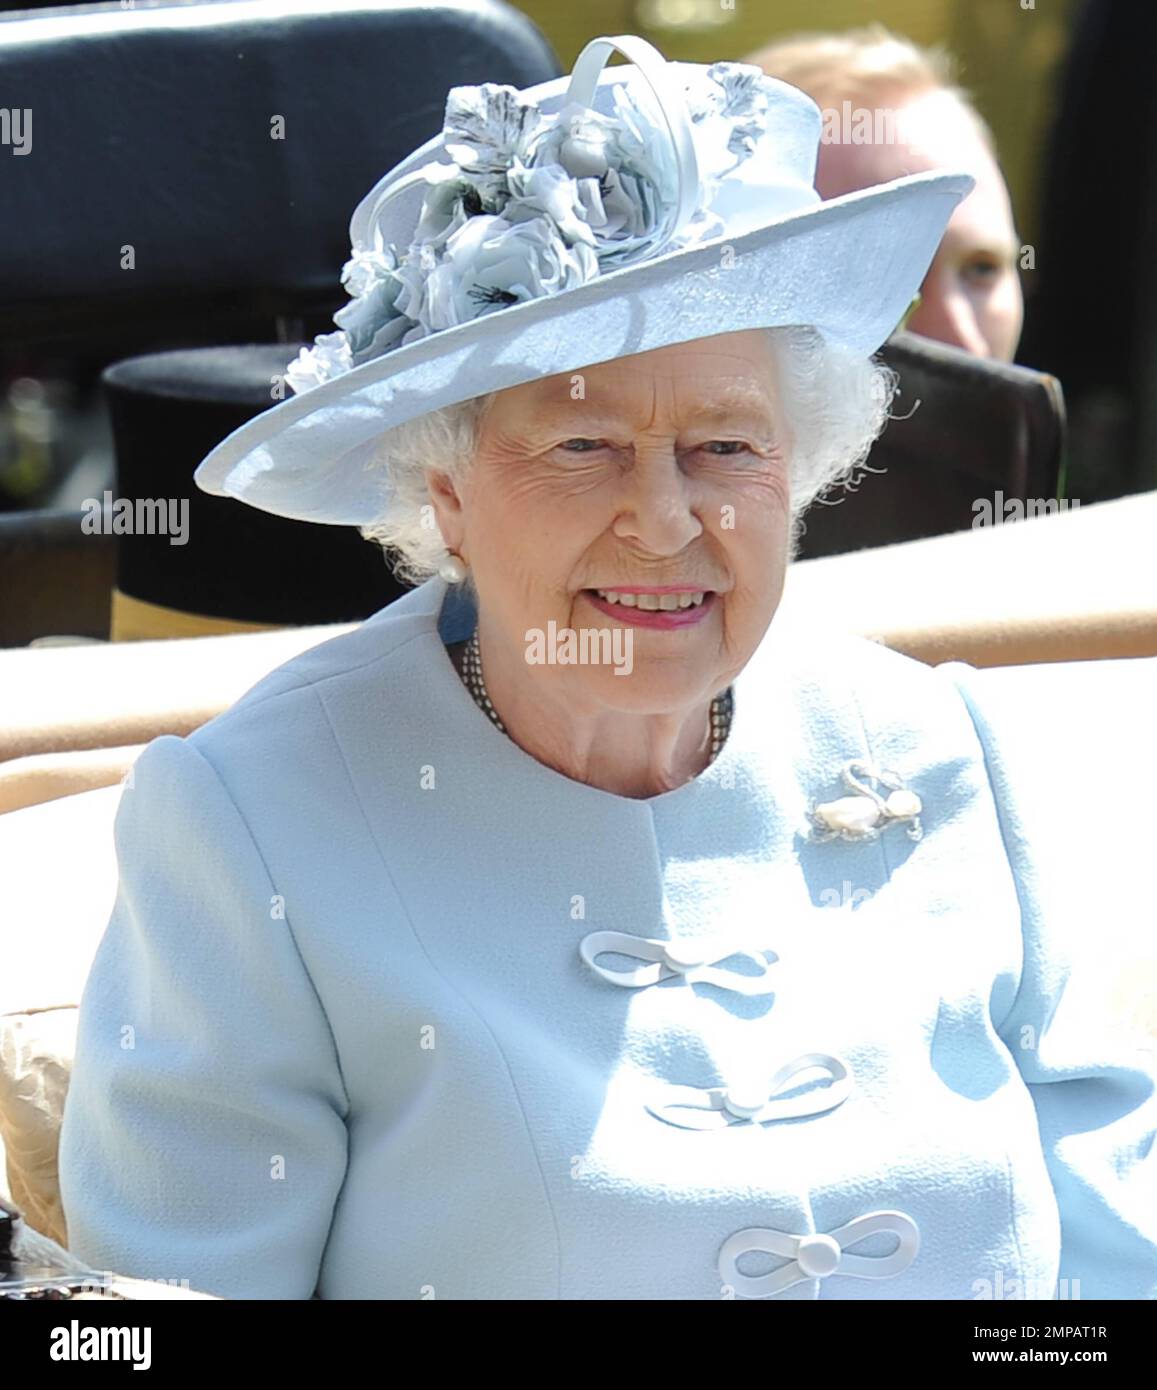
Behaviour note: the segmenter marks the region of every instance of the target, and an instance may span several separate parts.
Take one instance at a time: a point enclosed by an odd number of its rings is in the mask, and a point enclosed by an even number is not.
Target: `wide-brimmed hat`
[[[807,324],[835,343],[870,356],[897,327],[927,271],[954,208],[974,184],[968,173],[924,172],[823,202],[813,187],[821,130],[821,111],[806,94],[747,65],[670,63],[639,37],[594,39],[580,54],[571,76],[519,91],[489,84],[450,91],[443,131],[380,180],[354,211],[343,283],[353,298],[334,316],[339,331],[321,335],[286,371],[294,395],[234,431],[205,458],[194,474],[199,487],[290,518],[365,526],[382,515],[388,484],[376,459],[381,433],[429,411],[543,377],[726,332]],[[616,49],[631,65],[604,67]]]

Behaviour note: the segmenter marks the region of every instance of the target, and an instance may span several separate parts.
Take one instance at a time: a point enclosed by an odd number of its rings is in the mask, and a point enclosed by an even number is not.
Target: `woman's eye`
[[[562,442],[559,447],[565,450],[575,452],[585,452],[595,450],[604,447],[604,440],[577,437]]]
[[[748,446],[740,440],[712,440],[701,446],[705,451],[722,456],[734,455],[747,451]]]

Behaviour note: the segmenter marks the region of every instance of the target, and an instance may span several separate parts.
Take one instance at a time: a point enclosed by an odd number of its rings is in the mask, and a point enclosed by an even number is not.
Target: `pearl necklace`
[[[502,733],[509,735],[490,699],[483,679],[478,632],[476,628],[465,648],[463,656],[462,677],[468,689],[478,705]],[[712,700],[710,715],[710,727],[711,737],[710,760],[714,762],[728,737],[733,717],[733,695],[730,687]]]

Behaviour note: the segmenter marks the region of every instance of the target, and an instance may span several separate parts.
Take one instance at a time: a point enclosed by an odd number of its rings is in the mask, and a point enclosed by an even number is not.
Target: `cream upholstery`
[[[928,663],[960,659],[980,667],[1157,654],[1157,565],[1153,560],[1153,538],[1157,533],[1157,491],[1053,515],[802,563],[789,569],[783,612],[810,621],[819,616]]]
[[[0,762],[0,813],[40,803],[64,796],[114,784],[121,780],[144,745],[138,744],[125,747],[85,749],[53,753],[35,754]]]
[[[145,743],[162,733],[186,734],[228,706],[269,671],[305,649],[352,626],[348,624],[222,636],[0,651],[0,760],[79,749],[116,748]]]

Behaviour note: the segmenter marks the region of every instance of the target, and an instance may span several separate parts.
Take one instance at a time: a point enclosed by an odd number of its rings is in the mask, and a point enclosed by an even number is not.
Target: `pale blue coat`
[[[469,635],[470,611],[434,579],[352,631],[289,662],[190,738],[159,737],[140,757],[116,818],[121,892],[83,997],[78,1054],[61,1137],[61,1183],[73,1250],[96,1266],[239,1298],[526,1299],[965,1299],[1008,1296],[1157,1297],[1157,1106],[1153,1054],[1102,1030],[1065,982],[1067,956],[1095,941],[1104,923],[1130,921],[1153,942],[1153,728],[1157,661],[1110,662],[978,672],[962,664],[933,670],[863,640],[802,638],[777,621],[736,684],[734,729],[719,759],[695,781],[650,800],[625,799],[567,779],[537,762],[492,726],[461,684],[442,643]],[[606,979],[580,957],[580,941],[595,930],[663,940],[726,929],[773,960],[774,994],[754,996],[679,975],[629,989]],[[807,1116],[682,1129],[646,1108],[678,1086],[764,1095],[783,1064],[809,1052],[842,1058],[852,1081],[842,1105]],[[736,1232],[771,1229],[789,1243],[877,1212],[898,1212],[920,1241],[888,1277],[860,1278],[833,1239],[840,1265],[774,1293],[750,1281],[792,1262],[784,1253],[725,1258]],[[809,811],[841,794],[840,767],[858,757],[895,771],[924,801],[922,840],[893,823],[873,842],[811,841]],[[876,1232],[849,1253],[862,1261],[887,1257],[898,1237]]]

